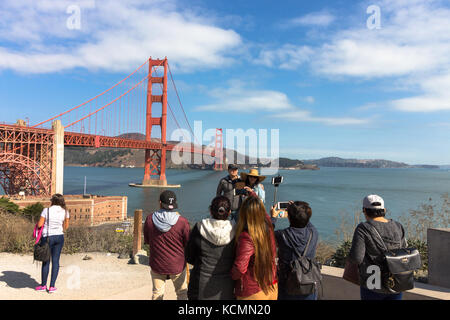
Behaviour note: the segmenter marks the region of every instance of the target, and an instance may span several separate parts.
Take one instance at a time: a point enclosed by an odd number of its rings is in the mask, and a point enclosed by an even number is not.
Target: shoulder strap
[[[290,237],[287,233],[288,232],[282,232],[282,234],[283,238],[289,242],[291,246],[294,250],[294,251],[298,257],[304,257],[306,254],[309,247],[310,242],[312,238],[312,232],[311,230],[310,235],[307,244],[304,250],[303,254],[300,254]],[[284,235],[287,234],[287,237]]]
[[[383,252],[389,251],[386,246],[384,242],[384,241],[379,233],[375,227],[368,222],[367,221],[366,225],[372,232],[371,231],[372,238],[375,233],[376,237],[380,240],[380,243],[384,246],[381,248]]]
[[[50,232],[49,227],[49,208],[47,208],[47,242],[49,242],[49,230]]]

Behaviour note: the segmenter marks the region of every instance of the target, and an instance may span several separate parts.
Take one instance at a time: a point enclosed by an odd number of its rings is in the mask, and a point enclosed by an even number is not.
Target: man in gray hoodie
[[[150,246],[150,254],[149,263],[151,270],[153,289],[152,300],[163,300],[165,289],[165,281],[170,278],[174,285],[178,300],[187,300],[187,289],[185,248],[189,239],[190,226],[187,220],[174,210],[178,208],[175,193],[166,189],[160,196],[160,209],[147,217],[144,226],[144,242]]]

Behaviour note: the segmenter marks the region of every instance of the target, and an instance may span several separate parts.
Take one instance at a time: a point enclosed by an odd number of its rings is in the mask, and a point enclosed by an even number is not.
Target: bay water
[[[416,209],[431,198],[434,203],[441,203],[440,197],[445,193],[450,192],[450,171],[443,169],[379,169],[357,168],[323,168],[315,171],[303,170],[279,170],[285,181],[278,187],[277,201],[299,200],[308,202],[313,210],[311,221],[319,231],[321,240],[332,242],[335,238],[335,231],[339,226],[342,213],[352,217],[355,212],[361,212],[362,200],[367,194],[378,194],[384,199],[388,213],[387,217],[395,219],[412,209]],[[137,188],[129,187],[128,183],[140,183],[144,174],[143,168],[68,167],[64,168],[64,194],[83,194],[85,177],[87,184],[87,194],[128,196],[128,216],[132,217],[136,209],[143,209],[144,217],[159,208],[159,194],[162,189],[152,188]],[[218,183],[221,178],[227,175],[227,171],[183,170],[168,169],[166,173],[168,184],[180,184],[181,188],[171,189],[176,193],[180,213],[193,223],[209,216],[208,206],[215,196]],[[274,188],[271,184],[271,177],[267,177],[263,183],[266,191],[266,207],[268,211],[274,200]],[[288,227],[287,219],[279,219],[275,229]]]

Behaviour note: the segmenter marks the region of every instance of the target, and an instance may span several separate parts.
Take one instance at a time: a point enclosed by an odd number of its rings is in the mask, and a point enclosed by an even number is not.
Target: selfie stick
[[[277,190],[280,184],[279,183],[275,183],[277,184],[274,184],[275,189],[274,196],[274,200],[273,205],[275,205],[276,201],[277,194]]]

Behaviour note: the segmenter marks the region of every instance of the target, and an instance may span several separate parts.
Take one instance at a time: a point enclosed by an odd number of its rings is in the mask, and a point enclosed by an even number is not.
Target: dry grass
[[[21,216],[17,216],[13,214],[0,210],[0,252],[23,253],[32,252],[34,242],[32,236],[34,226],[29,220]]]
[[[333,246],[325,242],[321,241],[319,241],[319,242],[316,249],[316,258],[321,264],[326,265],[327,265],[330,260],[333,256],[336,250]]]
[[[69,227],[65,234],[65,241],[63,249],[63,253],[96,252],[131,253],[133,241],[133,234],[116,233],[114,228],[76,227]],[[22,216],[15,214],[8,213],[4,211],[0,211],[0,252],[21,253],[19,254],[32,253],[34,242],[32,236],[34,224]]]

